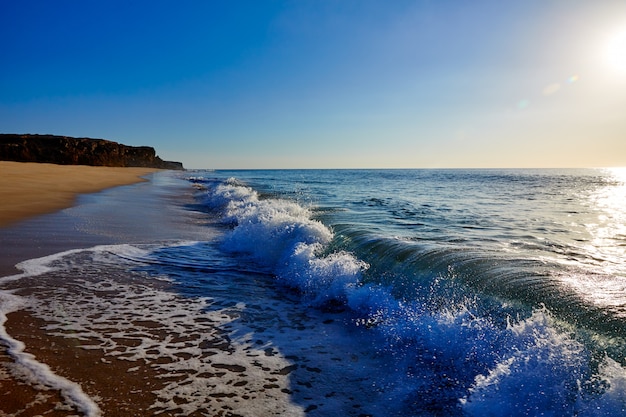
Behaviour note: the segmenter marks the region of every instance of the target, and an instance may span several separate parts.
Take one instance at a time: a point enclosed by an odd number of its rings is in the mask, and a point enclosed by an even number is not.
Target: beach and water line
[[[626,415],[626,272],[623,260],[626,249],[626,180],[617,170],[425,170],[293,171],[155,171],[143,182],[80,196],[70,208],[9,224],[0,230],[1,263],[0,294],[2,354],[0,358],[0,415],[161,415],[420,416],[559,415],[604,416]]]

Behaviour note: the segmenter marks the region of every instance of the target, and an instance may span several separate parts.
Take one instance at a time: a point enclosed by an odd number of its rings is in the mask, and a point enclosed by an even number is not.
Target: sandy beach
[[[0,228],[0,416],[236,416],[345,417],[449,415],[626,415],[625,306],[622,288],[622,253],[612,259],[601,245],[591,251],[578,239],[594,237],[569,224],[574,219],[581,227],[607,208],[589,202],[623,191],[622,184],[601,171],[507,170],[284,170],[197,170],[181,172],[165,170],[146,175],[146,181],[76,196],[69,208],[31,217]],[[597,295],[614,303],[603,309],[570,283],[599,285]],[[600,260],[595,254],[603,253],[615,274],[586,269]],[[617,216],[606,225],[617,231],[624,209],[617,205],[604,213]],[[552,242],[555,225],[567,236]],[[458,201],[459,190],[474,190]],[[543,212],[541,219],[527,216]]]
[[[149,168],[128,168],[62,165],[0,161],[0,219],[0,228],[7,225],[32,216],[48,213],[68,207],[72,205],[77,195],[83,193],[90,193],[116,186],[130,184],[143,181],[141,177],[157,170]]]
[[[0,323],[8,336],[0,342],[0,416],[203,416],[277,416],[372,415],[363,408],[372,367],[365,344],[353,347],[354,332],[345,333],[340,312],[313,310],[291,295],[276,290],[273,276],[240,269],[239,259],[225,257],[213,242],[221,231],[197,202],[193,187],[183,176],[169,170],[151,173],[147,181],[76,196],[72,207],[18,221],[0,229]],[[17,309],[10,306],[15,298],[24,303]],[[23,275],[13,266],[27,260],[19,269]],[[350,355],[342,354],[348,346]]]
[[[168,239],[173,234],[163,218],[158,218],[163,197],[161,189],[157,195],[151,194],[151,182],[142,177],[159,171],[151,168],[131,168],[75,166],[0,161],[0,276],[6,276],[17,272],[13,266],[19,262],[67,250],[117,242],[120,236],[132,236],[138,241],[156,238]],[[76,415],[76,409],[58,409],[62,399],[58,391],[32,385],[19,378],[15,379],[13,359],[4,345],[0,344],[0,415],[46,415],[57,416]],[[94,372],[93,363],[102,363],[93,356],[77,357],[85,351],[64,345],[64,339],[53,340],[41,330],[44,324],[25,311],[17,311],[7,315],[6,327],[10,334],[27,343],[29,352],[52,366],[73,369],[77,375],[93,377]],[[127,370],[123,367],[109,367],[102,377],[123,374]],[[104,408],[106,415],[114,415],[121,410],[118,403]],[[142,186],[138,192],[114,187],[132,184]],[[120,387],[109,382],[101,384],[117,391]],[[160,224],[159,228],[150,228],[149,224]],[[139,404],[134,404],[135,412],[139,413]],[[88,194],[105,190],[105,194]]]

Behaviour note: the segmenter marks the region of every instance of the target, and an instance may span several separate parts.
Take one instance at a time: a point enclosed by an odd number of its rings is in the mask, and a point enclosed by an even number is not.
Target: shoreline
[[[72,206],[79,194],[93,193],[117,186],[128,185],[147,180],[143,176],[159,171],[158,169],[149,168],[105,167],[98,166],[58,165],[43,163],[30,163],[6,161],[0,161],[0,221],[0,228],[6,227],[29,218],[58,211]]]
[[[130,168],[71,166],[0,161],[0,195],[2,218],[0,229],[0,278],[21,273],[15,266],[20,262],[75,249],[129,242],[148,242],[200,236],[197,230],[180,228],[175,213],[179,205],[189,204],[193,197],[190,192],[187,200],[180,202],[180,186],[168,171],[148,168]],[[103,379],[114,374],[118,379],[128,375],[128,365],[125,361],[103,362],[101,355],[71,346],[61,338],[54,338],[44,329],[45,323],[38,319],[26,307],[6,312],[6,320],[3,324],[9,335],[26,344],[25,354],[30,355],[62,374],[71,369],[66,377],[82,382],[91,392],[90,371],[96,365],[106,365],[106,372],[101,372]],[[0,415],[31,415],[74,416],[82,413],[74,407],[68,407],[61,392],[56,389],[28,382],[28,378],[19,377],[20,372],[9,346],[0,341]],[[115,415],[115,405],[104,405],[102,412],[106,415]],[[150,415],[145,411],[137,410],[127,415]],[[13,208],[23,205],[23,210],[8,210],[9,202]],[[135,380],[134,389],[142,385]],[[154,375],[143,375],[154,381]],[[114,391],[121,388],[109,384]],[[3,282],[2,291],[6,290],[7,284]],[[140,177],[152,173],[148,179]],[[147,399],[139,401],[146,406]]]
[[[1,325],[10,337],[25,344],[23,352],[0,340],[0,415],[100,416],[203,415],[264,415],[271,416],[372,415],[369,411],[377,407],[363,394],[371,384],[371,372],[383,369],[371,359],[366,343],[351,344],[360,331],[345,332],[342,312],[313,310],[290,296],[275,291],[273,277],[246,271],[239,274],[236,261],[232,266],[213,245],[223,232],[197,202],[194,186],[173,171],[157,172],[145,182],[79,196],[74,207],[34,218],[0,229],[0,277],[12,274],[6,267],[25,260],[23,277],[0,281],[0,293],[22,298],[26,302],[18,311],[0,299],[0,311],[8,320]],[[201,274],[203,292],[196,295],[194,283],[172,282],[169,275],[151,275],[163,269],[141,260],[142,247],[174,248],[160,258],[167,264],[170,255],[183,254],[183,276]],[[49,367],[37,384],[28,378],[28,357]],[[185,267],[184,258],[193,253],[199,253],[190,264],[200,269]],[[67,382],[80,386],[82,393],[65,389]],[[178,270],[176,258],[171,263]]]
[[[79,196],[71,208],[32,218],[0,230],[0,277],[5,275],[2,269],[28,259],[22,278],[0,282],[0,323],[10,338],[25,344],[23,351],[11,351],[11,341],[0,340],[0,415],[49,415],[53,417],[87,416],[218,415],[314,417],[328,415],[364,416],[383,415],[385,401],[380,392],[372,389],[375,378],[390,364],[373,356],[364,328],[345,329],[349,319],[341,309],[317,310],[300,301],[300,296],[278,290],[273,276],[248,269],[213,246],[224,235],[223,226],[198,199],[197,190],[184,176],[170,170],[151,174],[148,181]],[[1,299],[5,292],[26,301],[17,312]],[[28,358],[50,368],[48,373],[34,368],[36,379],[29,378]],[[142,258],[138,251],[148,247],[160,247],[161,254]],[[182,250],[163,250],[169,245],[189,246]]]

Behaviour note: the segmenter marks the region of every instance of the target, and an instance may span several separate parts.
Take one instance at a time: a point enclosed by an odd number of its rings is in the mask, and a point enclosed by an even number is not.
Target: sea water
[[[33,300],[4,291],[0,300],[4,312],[26,306],[49,323],[47,332],[80,341],[82,348],[101,351],[106,359],[142,363],[170,376],[171,384],[157,390],[152,412],[185,415],[198,411],[211,415],[229,410],[238,415],[471,416],[626,416],[626,171],[617,169],[579,170],[330,170],[194,171],[167,174],[187,185],[179,192],[194,193],[195,203],[184,208],[202,217],[207,239],[134,242],[66,252],[21,264],[22,274],[3,279],[3,288],[14,291],[28,279],[45,289]],[[16,340],[0,333],[33,376],[65,389],[67,401],[88,415],[99,415],[97,404],[76,386],[30,363]],[[57,282],[62,275],[68,287],[45,286],[46,280]]]

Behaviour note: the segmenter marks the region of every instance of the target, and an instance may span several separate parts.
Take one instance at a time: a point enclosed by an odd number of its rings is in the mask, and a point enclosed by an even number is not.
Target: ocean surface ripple
[[[408,416],[626,416],[626,171],[617,169],[576,170],[278,170],[188,171],[160,180],[169,185],[167,203],[177,217],[162,238],[146,239],[64,252],[17,265],[23,273],[0,279],[0,325],[10,312],[22,308],[45,323],[49,336],[70,339],[79,349],[101,352],[100,367],[114,361],[127,361],[127,376],[153,375],[148,411],[167,415]],[[0,337],[29,372],[42,375],[36,382],[59,389],[67,402],[86,415],[99,416],[98,400],[37,363],[1,326]],[[188,240],[174,239],[177,226],[189,229]],[[177,192],[186,193],[178,207],[175,203]]]
[[[397,415],[626,415],[626,251],[625,228],[626,214],[626,178],[620,170],[403,170],[305,171],[225,171],[198,173],[189,179],[202,189],[202,203],[228,228],[220,249],[270,273],[287,290],[296,290],[305,304],[322,310],[347,309],[351,325],[368,329],[372,352],[395,364],[374,384],[383,388]]]

